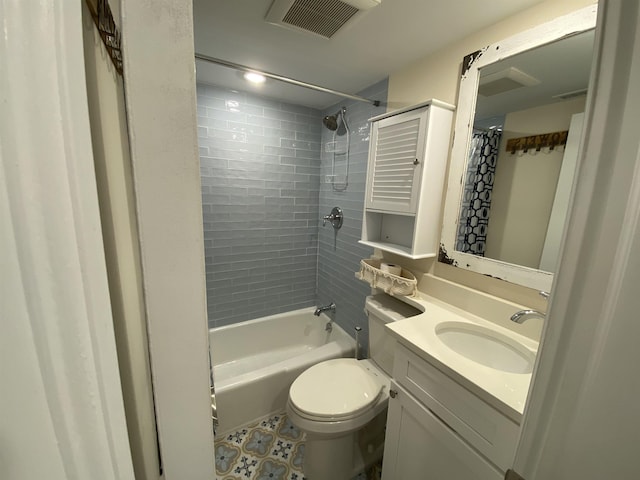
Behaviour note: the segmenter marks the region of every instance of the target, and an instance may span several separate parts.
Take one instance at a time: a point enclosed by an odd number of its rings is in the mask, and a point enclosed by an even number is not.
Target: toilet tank
[[[391,334],[384,326],[388,323],[403,319],[420,314],[421,311],[397,299],[385,294],[377,294],[372,296],[367,297],[365,303],[365,310],[368,316],[369,334],[369,357],[383,370],[389,375],[391,375],[393,366],[393,357],[395,341]]]

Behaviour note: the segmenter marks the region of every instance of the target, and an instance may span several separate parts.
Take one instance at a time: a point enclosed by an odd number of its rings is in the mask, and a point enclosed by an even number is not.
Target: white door
[[[572,115],[568,136],[557,185],[542,253],[539,268],[547,272],[555,272],[557,264],[563,232],[568,212],[573,181],[577,164],[578,153],[584,120],[584,113]]]

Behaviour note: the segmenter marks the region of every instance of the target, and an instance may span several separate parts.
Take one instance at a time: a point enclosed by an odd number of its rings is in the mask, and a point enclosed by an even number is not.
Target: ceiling
[[[439,49],[535,4],[542,0],[493,0],[489,2],[474,0],[385,0],[342,28],[330,39],[295,31],[268,23],[263,20],[273,0],[194,0],[194,19],[195,51],[201,54],[348,93],[354,93],[385,78],[391,73]],[[297,104],[323,109],[337,102],[339,97],[269,80],[257,88],[247,83],[237,71],[197,60],[197,81],[247,91],[254,90],[265,96]]]

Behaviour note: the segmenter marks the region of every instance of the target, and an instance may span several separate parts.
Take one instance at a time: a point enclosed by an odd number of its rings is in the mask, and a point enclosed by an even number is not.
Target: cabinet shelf
[[[434,257],[436,253],[429,253],[417,255],[413,254],[411,247],[380,241],[370,241],[360,240],[359,243],[378,249],[388,252],[396,254],[404,257],[414,259],[418,259]]]

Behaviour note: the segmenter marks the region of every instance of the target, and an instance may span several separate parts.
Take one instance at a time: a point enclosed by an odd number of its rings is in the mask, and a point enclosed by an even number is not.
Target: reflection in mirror
[[[584,9],[490,46],[465,58],[461,83],[442,240],[441,261],[534,288],[549,289],[558,259],[560,242],[566,218],[576,165],[590,71],[594,38],[595,10]]]
[[[456,250],[542,270],[554,271],[560,243],[555,241],[562,229],[568,205],[562,200],[571,189],[577,150],[566,146],[567,137],[579,137],[581,130],[581,114],[584,110],[591,60],[594,32],[590,31],[530,50],[480,69],[477,100],[456,239]],[[555,207],[554,221],[550,222]]]

